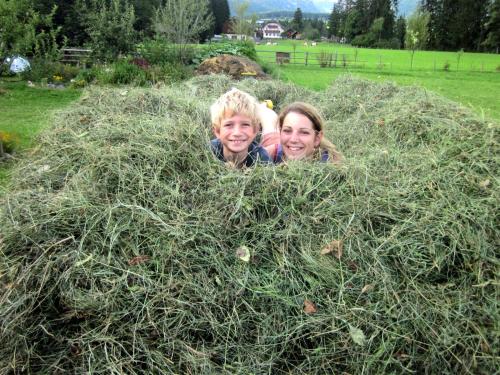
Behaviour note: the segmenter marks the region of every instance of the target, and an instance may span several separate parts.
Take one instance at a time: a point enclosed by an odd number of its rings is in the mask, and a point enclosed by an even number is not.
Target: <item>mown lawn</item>
[[[414,58],[413,69],[410,69],[410,55],[409,51],[365,49],[360,49],[332,44],[319,44],[315,47],[306,47],[296,42],[295,60],[293,52],[293,45],[289,40],[274,46],[261,45],[257,46],[258,54],[262,60],[267,61],[274,59],[274,54],[262,51],[274,51],[278,50],[291,52],[292,59],[291,64],[276,66],[276,74],[281,78],[315,90],[321,90],[329,86],[336,77],[342,74],[352,74],[376,81],[393,81],[402,85],[416,85],[431,90],[471,108],[482,117],[500,120],[500,105],[498,99],[500,95],[500,65],[500,55],[472,53],[464,53],[460,55],[460,62],[457,68],[459,54],[450,52],[417,51]],[[317,54],[323,51],[337,55],[336,67],[328,67],[322,68],[318,65]],[[307,67],[304,63],[305,51],[309,52]],[[447,61],[450,65],[448,71],[443,70],[443,66]],[[347,62],[343,64],[344,55]]]
[[[28,87],[25,81],[22,81],[2,78],[0,81],[0,132],[9,134],[15,141],[16,149],[20,151],[32,146],[36,135],[42,128],[48,124],[54,110],[62,108],[77,99],[81,95],[81,90],[72,89],[68,88],[63,90],[50,89],[37,87]],[[5,184],[7,177],[8,164],[0,164],[0,186]]]

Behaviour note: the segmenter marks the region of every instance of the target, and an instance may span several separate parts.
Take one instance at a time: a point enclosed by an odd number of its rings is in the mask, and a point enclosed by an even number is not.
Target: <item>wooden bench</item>
[[[82,65],[85,67],[90,59],[91,54],[92,50],[88,49],[74,48],[65,48],[61,50],[62,56],[60,60],[61,62],[70,64],[74,64],[78,66]]]

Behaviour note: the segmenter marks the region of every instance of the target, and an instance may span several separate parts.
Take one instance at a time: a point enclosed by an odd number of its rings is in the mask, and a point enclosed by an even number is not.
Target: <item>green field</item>
[[[343,74],[352,74],[376,81],[393,81],[399,84],[421,86],[472,108],[481,116],[500,120],[500,107],[498,97],[500,97],[500,55],[490,54],[416,51],[412,69],[410,69],[410,51],[366,49],[356,48],[336,44],[320,43],[314,47],[305,47],[302,42],[280,41],[277,46],[257,45],[258,56],[264,61],[271,62],[275,61],[275,54],[269,51],[291,52],[291,63],[276,67],[276,75],[281,78],[315,90],[321,90],[329,86],[336,77]],[[321,68],[318,64],[318,55],[322,52],[332,55],[331,67]],[[445,63],[449,63],[449,71],[443,70]],[[304,65],[307,51],[308,65]],[[293,53],[293,42],[297,48]]]
[[[0,81],[0,132],[7,133],[13,137],[18,148],[25,149],[32,146],[33,138],[48,122],[53,111],[60,108],[77,99],[81,95],[81,90],[69,89],[59,90],[33,87],[28,87],[25,81],[15,81],[4,79]],[[0,165],[0,185],[5,181],[6,167]]]

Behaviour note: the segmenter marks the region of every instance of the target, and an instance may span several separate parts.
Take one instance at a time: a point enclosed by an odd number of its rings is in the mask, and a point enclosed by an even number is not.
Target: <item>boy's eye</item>
[[[234,124],[230,123],[226,123],[222,125],[225,127],[230,127]]]
[[[242,126],[245,127],[249,127],[252,125],[249,123],[243,123]]]

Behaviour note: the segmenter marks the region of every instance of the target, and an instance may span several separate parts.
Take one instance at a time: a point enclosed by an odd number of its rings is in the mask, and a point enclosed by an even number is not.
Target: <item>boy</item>
[[[211,140],[211,148],[215,155],[219,160],[232,163],[238,168],[254,166],[257,162],[271,163],[271,160],[266,150],[254,140],[260,128],[259,111],[260,105],[254,97],[240,90],[233,88],[218,98],[216,102],[210,108],[211,114],[212,128],[216,139]]]

